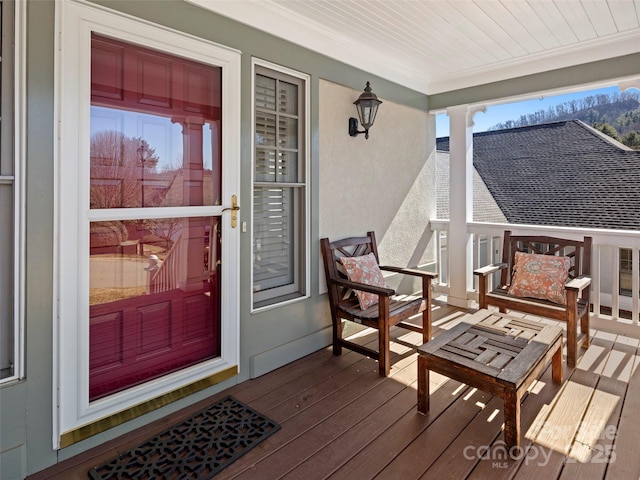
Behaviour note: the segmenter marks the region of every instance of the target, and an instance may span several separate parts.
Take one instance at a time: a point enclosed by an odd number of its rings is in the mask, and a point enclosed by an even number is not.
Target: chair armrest
[[[330,283],[370,293],[386,296],[391,296],[395,295],[395,290],[387,288],[364,284],[365,283],[354,282],[346,279],[338,278],[330,278],[329,281]]]
[[[391,266],[378,266],[382,270],[404,274],[420,277],[427,277],[432,279],[437,277],[437,273],[429,272],[424,271],[416,269],[406,268]]]
[[[573,279],[569,281],[565,284],[565,290],[572,290],[580,292],[590,285],[591,281],[591,278],[587,276],[581,276]]]
[[[474,275],[481,276],[486,276],[499,270],[507,268],[508,265],[505,263],[500,263],[496,264],[492,264],[482,267],[473,271]]]

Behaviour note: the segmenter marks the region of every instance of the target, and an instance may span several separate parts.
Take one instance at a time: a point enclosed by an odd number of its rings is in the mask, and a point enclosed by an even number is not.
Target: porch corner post
[[[450,172],[449,205],[450,216],[449,233],[447,240],[448,248],[450,288],[448,304],[463,308],[469,308],[472,304],[466,293],[473,290],[473,277],[472,273],[473,257],[473,242],[472,237],[468,230],[467,224],[473,220],[473,115],[479,110],[483,109],[472,108],[468,105],[448,107],[447,112],[450,124]]]

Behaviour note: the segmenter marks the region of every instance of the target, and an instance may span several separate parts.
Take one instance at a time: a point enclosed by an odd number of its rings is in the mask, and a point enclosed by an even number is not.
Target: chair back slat
[[[321,239],[321,247],[325,270],[325,275],[329,292],[329,298],[332,308],[334,305],[342,303],[356,296],[352,289],[336,286],[329,281],[330,278],[347,278],[345,271],[340,258],[361,256],[373,253],[379,263],[376,241],[374,231],[369,231],[365,237],[352,237],[331,242],[327,238]]]

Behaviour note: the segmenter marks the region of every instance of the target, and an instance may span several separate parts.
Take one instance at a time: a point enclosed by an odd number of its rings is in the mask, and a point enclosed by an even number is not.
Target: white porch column
[[[449,264],[450,291],[448,298],[448,303],[457,307],[468,308],[471,302],[467,297],[467,292],[473,289],[472,263],[473,259],[473,245],[472,236],[468,233],[467,222],[473,221],[473,115],[478,111],[484,111],[484,106],[472,108],[466,105],[447,108],[450,124],[450,135],[449,139],[450,161],[449,211],[450,215],[449,235],[447,241]]]

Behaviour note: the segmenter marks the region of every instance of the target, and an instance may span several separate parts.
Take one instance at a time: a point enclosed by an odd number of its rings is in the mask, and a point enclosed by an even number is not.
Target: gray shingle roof
[[[500,209],[481,178],[474,168],[473,175],[473,220],[480,222],[507,223],[507,219]],[[448,152],[436,151],[437,211],[437,219],[449,219],[449,156]]]
[[[581,122],[576,120],[474,134],[474,166],[510,224],[514,223],[592,228],[640,230],[640,151],[629,150],[605,138],[598,132]],[[449,138],[438,138],[436,149],[442,151],[449,151]]]

